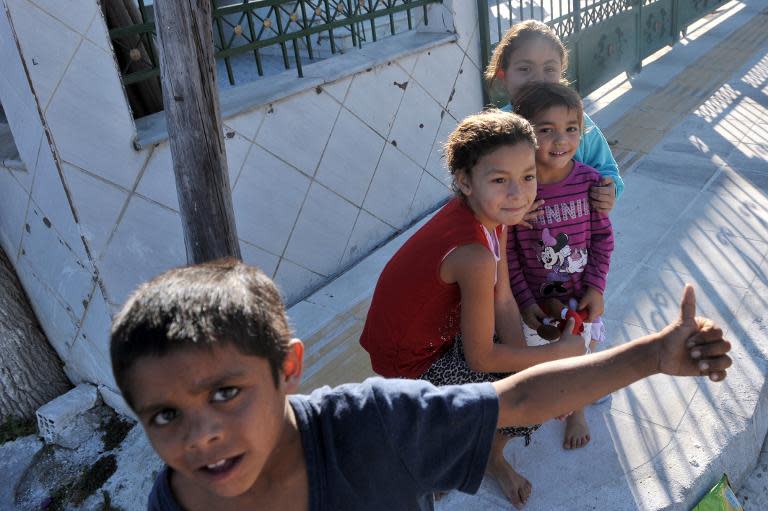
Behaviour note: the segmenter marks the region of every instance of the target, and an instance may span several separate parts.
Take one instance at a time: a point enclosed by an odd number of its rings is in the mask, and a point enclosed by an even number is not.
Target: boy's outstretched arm
[[[712,381],[722,381],[732,360],[726,354],[730,349],[730,343],[722,338],[722,331],[709,319],[695,317],[695,298],[693,288],[688,284],[684,290],[679,319],[658,332],[605,351],[586,356],[554,361],[535,366],[494,383],[500,402],[498,426],[523,425],[536,424],[578,408],[614,391],[653,374],[660,373],[678,376],[691,376],[708,375]],[[571,319],[566,329],[573,328]]]

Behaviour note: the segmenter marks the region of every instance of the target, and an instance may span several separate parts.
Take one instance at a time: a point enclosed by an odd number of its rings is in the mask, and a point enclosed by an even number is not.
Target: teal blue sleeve
[[[619,174],[618,166],[612,154],[609,146],[605,138],[600,130],[586,113],[584,113],[584,124],[585,132],[582,137],[580,144],[574,157],[575,160],[581,162],[594,168],[603,176],[611,177],[615,183],[616,199],[620,197],[624,189],[624,184],[622,179]]]

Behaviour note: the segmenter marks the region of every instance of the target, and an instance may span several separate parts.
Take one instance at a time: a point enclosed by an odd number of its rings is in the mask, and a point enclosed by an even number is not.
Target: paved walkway
[[[606,319],[613,342],[620,343],[664,326],[676,316],[680,294],[686,281],[696,286],[700,313],[717,319],[733,342],[735,366],[724,384],[656,376],[614,394],[609,402],[587,408],[594,441],[584,449],[567,453],[561,449],[562,423],[552,421],[544,425],[527,448],[512,441],[506,453],[516,468],[533,482],[534,492],[526,510],[612,509],[689,509],[726,472],[737,487],[746,482],[744,495],[758,499],[767,494],[760,467],[752,474],[768,427],[768,389],[765,385],[768,319],[768,107],[768,11],[763,0],[728,3],[690,29],[686,38],[630,80],[620,77],[589,96],[586,102],[589,112],[612,143],[626,183],[626,191],[612,214],[617,241],[606,297]],[[308,341],[307,388],[363,379],[371,373],[367,355],[356,344],[372,291],[381,268],[418,224],[325,288],[289,310],[299,335]],[[438,510],[510,509],[493,482],[487,479],[475,497],[453,492],[438,503]]]

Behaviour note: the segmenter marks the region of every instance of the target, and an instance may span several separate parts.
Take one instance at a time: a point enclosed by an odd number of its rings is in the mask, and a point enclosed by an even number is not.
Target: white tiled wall
[[[426,164],[439,124],[442,107],[416,82],[412,80],[406,90],[396,119],[390,132],[389,138],[391,142],[396,143],[396,147],[422,168]]]
[[[11,261],[15,262],[21,241],[21,237],[24,226],[29,198],[28,194],[9,171],[0,167],[0,242],[4,251]]]
[[[27,62],[27,69],[34,84],[37,96],[41,105],[44,109],[62,77],[82,39],[80,35],[34,4],[28,1],[12,1],[13,25]],[[86,21],[90,22],[91,17]]]
[[[241,238],[276,255],[282,255],[311,182],[310,178],[260,147],[254,144],[247,158],[233,192],[233,198],[238,234]]]
[[[99,263],[102,281],[106,289],[108,302],[117,305],[122,304],[131,292],[140,284],[161,272],[185,264],[186,254],[182,231],[181,221],[178,213],[135,195],[130,200]]]
[[[389,64],[355,75],[347,92],[344,107],[353,113],[366,124],[383,137],[387,137],[398,110],[409,76],[400,66]]]
[[[131,189],[134,185],[138,172],[147,158],[146,153],[135,151],[132,144],[135,130],[115,66],[114,59],[88,40],[83,39],[72,61],[53,96],[45,113],[46,120],[51,130],[57,148],[63,160],[89,171],[127,189]]]
[[[98,260],[112,233],[129,196],[127,191],[107,181],[85,172],[65,162],[62,167],[66,183],[71,194],[75,206],[81,232],[89,246],[91,255]]]
[[[330,276],[338,270],[339,264],[359,211],[357,207],[325,187],[317,183],[313,183],[305,201],[285,252],[285,257],[320,275]]]
[[[168,141],[138,151],[134,148],[135,128],[123,91],[97,0],[0,0],[0,95],[27,173],[13,173],[0,167],[0,241],[13,260],[49,338],[67,364],[69,377],[115,387],[108,367],[107,332],[111,317],[135,286],[162,271],[185,262],[186,256]],[[431,10],[458,11],[457,25],[444,15],[427,30],[458,31],[459,41],[417,52],[223,120],[223,130],[238,233],[244,260],[259,266],[276,280],[288,304],[313,291],[449,196],[448,180],[440,158],[442,143],[462,116],[481,110],[481,96],[474,2],[447,1]]]
[[[358,206],[362,204],[367,190],[385,145],[387,141],[370,128],[347,109],[342,109],[333,130],[316,175],[316,180],[335,191]]]
[[[5,10],[0,9],[0,59],[2,72],[0,72],[0,100],[12,129],[15,143],[21,158],[28,170],[34,169],[41,141],[44,135],[42,123],[35,98],[29,87],[24,62],[18,51],[15,33]],[[22,183],[28,192],[31,187],[31,175],[26,183]]]
[[[405,155],[392,145],[388,145],[385,149],[369,189],[368,194],[363,205],[364,209],[393,226],[400,226],[407,223],[409,209],[415,193],[420,178],[421,168]]]
[[[260,145],[307,175],[314,176],[316,168],[340,109],[340,104],[324,92],[317,93],[312,89],[274,105],[268,110],[256,140]]]

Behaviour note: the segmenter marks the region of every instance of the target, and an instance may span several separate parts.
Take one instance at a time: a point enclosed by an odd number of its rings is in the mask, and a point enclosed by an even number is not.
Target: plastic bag
[[[724,474],[720,480],[696,506],[691,511],[745,511],[739,502],[731,488],[726,474]]]

